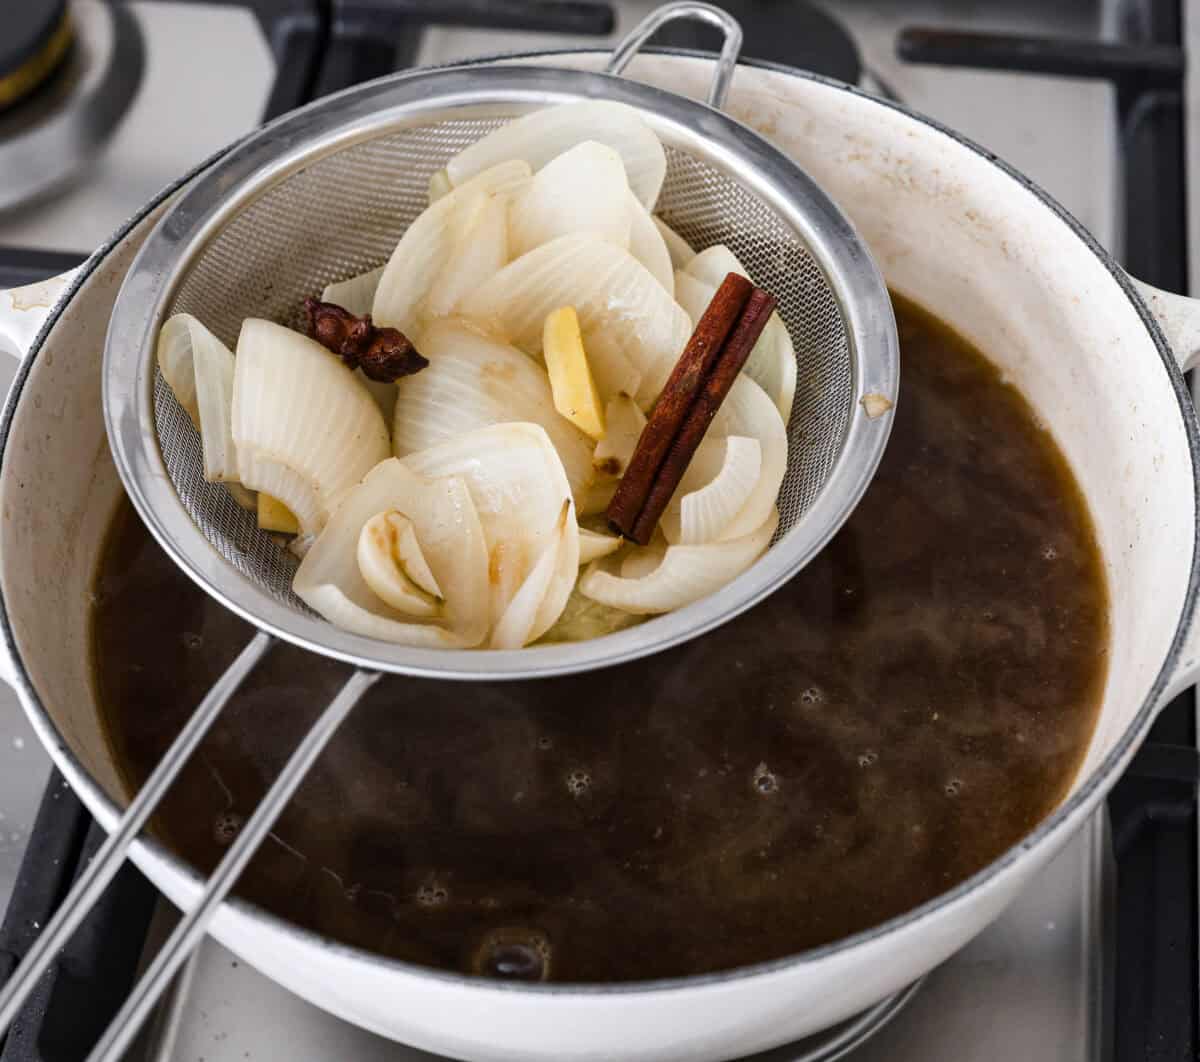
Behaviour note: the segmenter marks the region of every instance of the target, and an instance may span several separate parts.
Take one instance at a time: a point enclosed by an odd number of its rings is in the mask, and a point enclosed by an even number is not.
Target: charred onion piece
[[[429,364],[402,332],[392,327],[375,327],[369,314],[359,317],[337,304],[306,298],[304,302],[309,336],[337,355],[350,369],[360,368],[367,377],[375,381],[390,382],[419,371]]]

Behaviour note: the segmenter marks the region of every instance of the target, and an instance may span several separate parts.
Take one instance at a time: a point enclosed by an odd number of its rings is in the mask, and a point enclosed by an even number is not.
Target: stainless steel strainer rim
[[[174,561],[210,595],[260,628],[300,646],[369,669],[451,679],[531,679],[605,667],[662,650],[715,628],[756,603],[805,565],[841,525],[870,483],[886,444],[892,417],[869,417],[861,399],[871,393],[897,399],[899,364],[895,327],[884,281],[867,249],[841,211],[800,169],[757,135],[725,115],[689,99],[613,76],[566,69],[474,66],[397,75],[343,92],[280,119],[238,144],[186,189],[143,246],[116,300],[106,345],[103,376],[105,422],[118,472],[140,516]],[[181,503],[165,467],[153,422],[154,340],[180,276],[213,235],[247,203],[288,174],[348,145],[413,122],[541,106],[583,98],[611,98],[643,109],[664,137],[686,150],[690,146],[729,171],[795,228],[819,260],[842,310],[853,366],[851,414],[841,452],[826,484],[801,521],[746,573],[709,598],[624,631],[590,641],[509,651],[408,649],[351,634],[284,605],[233,569],[212,546]]]

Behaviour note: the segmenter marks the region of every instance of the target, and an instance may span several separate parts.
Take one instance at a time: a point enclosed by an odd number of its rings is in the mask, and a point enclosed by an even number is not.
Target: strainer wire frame
[[[872,393],[896,401],[899,365],[894,316],[883,278],[853,226],[817,185],[781,152],[729,117],[695,101],[608,74],[538,67],[496,66],[419,71],[358,86],[283,117],[231,151],[189,189],[146,241],[123,286],[110,325],[104,367],[104,411],[115,462],[126,490],[146,525],[176,563],[212,596],[255,625],[304,648],[362,667],[426,677],[468,680],[531,679],[600,668],[652,654],[708,631],[755,604],[804,566],[843,523],[869,484],[885,447],[892,416],[870,417],[862,401]],[[614,99],[640,109],[668,148],[692,155],[730,176],[775,212],[820,263],[842,313],[852,372],[847,428],[829,478],[795,527],[783,534],[749,570],[707,598],[637,626],[590,641],[508,650],[436,650],[394,646],[332,627],[322,619],[280,601],[238,571],[216,551],[181,502],[163,461],[153,410],[155,338],[176,290],[191,263],[232,219],[280,181],[322,159],[388,132],[450,120],[508,117],[536,108],[590,98]]]

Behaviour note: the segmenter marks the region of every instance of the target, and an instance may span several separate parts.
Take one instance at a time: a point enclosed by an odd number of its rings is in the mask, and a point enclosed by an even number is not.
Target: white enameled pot
[[[1100,538],[1112,601],[1112,647],[1102,712],[1086,759],[1065,802],[1034,832],[972,878],[916,910],[833,945],[767,964],[700,978],[617,986],[520,986],[489,983],[388,961],[306,933],[240,901],[225,904],[211,927],[215,936],[252,965],[312,1002],[376,1032],[454,1057],[509,1062],[634,1059],[706,1062],[750,1053],[820,1030],[894,993],[948,957],[991,921],[1097,807],[1170,695],[1194,681],[1200,663],[1193,622],[1197,585],[1198,424],[1180,372],[1200,351],[1200,304],[1147,289],[1130,280],[1066,213],[1023,177],[951,132],[897,107],[817,77],[749,64],[738,69],[729,103],[731,113],[798,159],[852,217],[894,289],[916,300],[979,345],[1026,395],[1065,452],[1088,499]],[[111,305],[132,257],[163,208],[160,198],[83,265],[52,309],[55,284],[0,295],[0,326],[26,351],[0,427],[0,582],[5,672],[58,765],[99,820],[110,827],[123,796],[97,718],[86,636],[89,583],[120,486],[109,456],[100,407],[100,358]],[[656,53],[636,60],[630,75],[702,99],[712,76],[709,59]],[[197,875],[155,843],[142,842],[132,857],[172,901],[188,905],[200,891]],[[599,68],[605,56],[589,52],[543,55],[520,61]]]

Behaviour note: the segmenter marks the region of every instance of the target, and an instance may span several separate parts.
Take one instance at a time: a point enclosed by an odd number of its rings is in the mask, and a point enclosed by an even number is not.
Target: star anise
[[[396,328],[375,326],[369,314],[358,316],[339,305],[306,297],[304,304],[308,322],[308,334],[338,356],[350,369],[359,368],[372,380],[390,382],[419,371],[429,364],[402,332]]]

